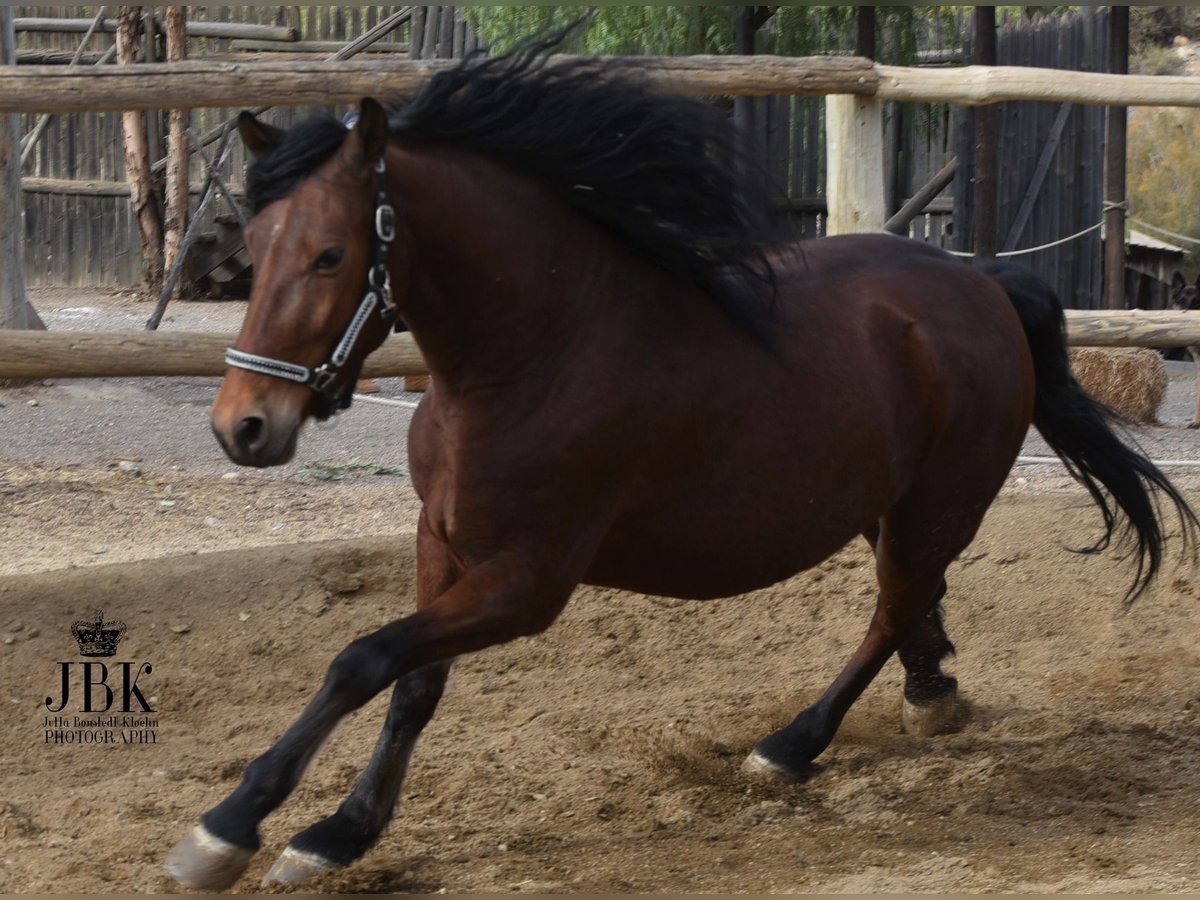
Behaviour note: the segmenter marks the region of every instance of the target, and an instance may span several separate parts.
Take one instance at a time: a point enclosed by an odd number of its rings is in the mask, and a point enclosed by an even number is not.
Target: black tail
[[[1198,524],[1195,513],[1167,477],[1148,459],[1121,441],[1112,427],[1121,417],[1089,396],[1080,386],[1070,370],[1065,341],[1065,323],[1061,304],[1049,286],[1033,273],[1000,262],[985,269],[1010,296],[1026,333],[1035,368],[1036,388],[1033,422],[1073,476],[1084,485],[1103,513],[1105,534],[1088,552],[1105,550],[1118,530],[1118,508],[1126,520],[1117,537],[1132,538],[1136,550],[1137,570],[1135,581],[1125,597],[1127,604],[1137,598],[1155,577],[1162,562],[1164,539],[1157,500],[1159,495],[1168,498],[1180,517],[1184,548],[1191,547]]]

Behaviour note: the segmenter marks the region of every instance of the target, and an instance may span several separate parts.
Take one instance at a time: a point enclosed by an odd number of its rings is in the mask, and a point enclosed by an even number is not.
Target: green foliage
[[[1200,109],[1135,108],[1130,110],[1128,141],[1128,167],[1127,186],[1132,216],[1181,234],[1200,238],[1200,180],[1194,162],[1196,148],[1200,143]],[[1154,235],[1171,242],[1171,237]],[[1185,245],[1190,251],[1193,245]]]
[[[565,50],[604,55],[674,55],[728,53],[733,51],[734,25],[739,6],[600,6],[586,28]],[[522,38],[552,26],[564,26],[579,16],[582,10],[577,6],[489,6],[464,6],[464,13],[488,45],[502,52]]]
[[[736,22],[740,5],[711,6],[599,6],[584,32],[565,51],[612,55],[670,55],[733,53]],[[852,50],[854,43],[856,7],[843,5],[831,6],[786,5],[775,7],[773,27],[760,30],[757,41],[760,52],[805,55]],[[464,12],[488,45],[502,52],[521,38],[554,24],[563,25],[579,15],[579,6],[487,6],[464,6]],[[916,60],[918,38],[926,24],[939,18],[950,23],[956,7],[900,6],[876,6],[881,61],[896,64],[910,63]]]

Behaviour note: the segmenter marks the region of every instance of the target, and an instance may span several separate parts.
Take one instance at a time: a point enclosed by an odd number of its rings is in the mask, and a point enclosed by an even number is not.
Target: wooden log
[[[67,50],[43,49],[19,49],[16,54],[18,65],[73,65],[77,60],[79,64],[86,65],[94,64],[100,60],[104,54],[100,52],[78,54]]]
[[[954,157],[908,200],[902,206],[885,224],[884,229],[889,232],[900,235],[906,234],[909,224],[924,211],[933,209],[932,205],[938,194],[951,184],[958,167],[958,159]]]
[[[1066,310],[1068,343],[1073,346],[1140,347],[1182,347],[1200,344],[1200,311],[1151,311],[1147,310],[1105,311]]]
[[[263,40],[282,42],[295,42],[298,37],[297,29],[291,27],[243,23],[194,21],[187,24],[186,34],[190,37],[210,37],[217,38]],[[32,18],[15,18],[15,30],[19,32],[80,33],[87,31],[91,20],[86,19]],[[106,18],[98,25],[98,30],[107,33],[115,33],[118,26],[118,19]]]
[[[884,100],[926,102],[970,106],[1016,100],[1071,102],[1094,105],[1198,107],[1200,103],[1200,78],[1189,76],[1122,75],[1013,66],[1009,67],[970,66],[939,69],[877,65],[874,70],[879,79],[877,93]]]
[[[181,376],[218,376],[224,373],[223,351],[236,339],[232,334],[169,331],[95,332],[71,331],[33,332],[0,330],[0,378],[40,379],[45,378]],[[1133,346],[1164,347],[1200,345],[1200,312],[1156,311],[1066,311],[1068,343],[1073,346]],[[366,362],[364,377],[377,378],[428,374],[427,367],[410,332],[391,336]]]
[[[57,378],[180,376],[221,376],[225,373],[224,352],[235,341],[235,335],[199,332],[159,331],[113,332],[46,332],[0,331],[0,378],[44,379]],[[428,374],[428,369],[410,333],[403,333],[392,336],[368,358],[362,375],[369,378],[392,377]]]
[[[852,57],[784,57],[760,56],[612,57],[610,61],[642,74],[653,87],[669,93],[722,96],[790,94],[796,95],[851,94],[895,101],[935,102],[969,106],[1010,100],[1065,101],[1096,105],[1200,107],[1200,77],[1121,75],[1023,67],[962,67],[942,69],[887,66]],[[303,105],[352,102],[364,96],[393,96],[413,93],[433,74],[455,63],[448,60],[394,60],[389,58],[336,63],[299,61],[272,63],[189,62],[140,66],[134,71],[115,68],[72,70],[51,66],[28,66],[0,73],[0,112],[67,112],[158,108],[168,96],[173,107],[233,107],[256,103]]]
[[[26,176],[21,179],[21,191],[29,193],[57,194],[96,197],[129,197],[130,189],[127,182],[64,179],[30,176]],[[244,189],[240,184],[227,185],[233,197],[243,196]],[[189,185],[189,193],[194,196],[202,193],[201,185]]]
[[[222,63],[199,61],[79,70],[31,65],[0,74],[0,111],[53,112],[156,109],[166,104],[182,108],[258,105],[321,105],[356,102],[365,96],[392,97],[414,94],[432,75],[457,64],[455,60],[380,58],[337,62]],[[878,81],[870,61],[853,58],[823,57],[814,58],[693,56],[612,58],[612,66],[624,66],[641,76],[654,88],[667,93],[703,95],[840,94],[873,95]]]
[[[831,235],[882,231],[887,217],[885,203],[882,103],[877,98],[840,95],[826,97],[826,126],[827,166],[826,192],[829,211],[826,232]]]

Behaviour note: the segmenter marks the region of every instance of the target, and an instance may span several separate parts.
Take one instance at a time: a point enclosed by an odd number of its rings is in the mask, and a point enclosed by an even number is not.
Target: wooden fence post
[[[0,115],[0,329],[22,329],[44,327],[26,299],[23,269],[21,212],[19,116],[14,113]],[[13,8],[0,6],[0,66],[16,65],[15,38],[13,27]]]
[[[171,271],[179,255],[185,251],[183,244],[188,215],[190,151],[188,133],[191,118],[190,110],[176,108],[169,111],[168,118],[166,186],[164,192],[164,250],[163,259],[164,271]],[[186,34],[187,6],[173,5],[166,8],[166,53],[168,62],[181,62],[186,56]],[[188,279],[183,278],[177,283],[184,284]]]
[[[1126,183],[1127,109],[1123,106],[1108,106],[1107,115],[1105,151],[1105,233],[1103,295],[1104,307],[1108,309],[1123,309],[1127,308],[1126,285],[1125,228],[1127,187]],[[1109,73],[1123,75],[1128,72],[1129,40],[1129,7],[1113,6],[1110,13]]]
[[[993,105],[986,105],[973,110],[975,144],[973,234],[972,248],[978,262],[994,257],[998,250],[998,109]],[[997,36],[994,6],[976,6],[973,13],[974,41],[972,60],[973,65],[995,66],[997,62]]]
[[[152,294],[157,294],[163,279],[162,223],[152,184],[148,146],[144,118],[140,112],[127,110],[122,113],[126,167],[132,208],[138,223],[142,241],[144,285]],[[137,28],[141,15],[141,6],[123,6],[120,12],[116,34],[118,60],[121,65],[128,66],[135,64],[138,47]]]
[[[828,208],[827,235],[883,231],[887,219],[884,188],[884,159],[882,102],[878,98],[849,95],[831,95],[826,98],[826,136],[827,158],[826,196]]]

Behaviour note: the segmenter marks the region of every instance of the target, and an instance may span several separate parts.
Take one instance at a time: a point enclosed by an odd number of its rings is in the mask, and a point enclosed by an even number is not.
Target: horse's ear
[[[237,121],[238,130],[244,145],[251,154],[256,157],[260,156],[268,151],[277,144],[284,134],[283,130],[261,121],[249,111],[243,110],[239,115]]]
[[[375,100],[369,97],[362,100],[353,132],[357,140],[357,148],[363,159],[373,162],[383,156],[390,137],[387,113],[383,106]]]

